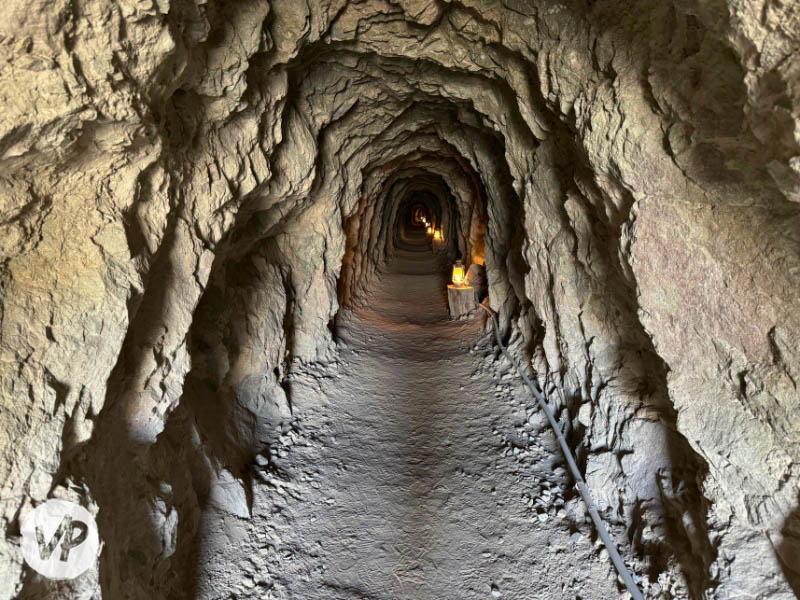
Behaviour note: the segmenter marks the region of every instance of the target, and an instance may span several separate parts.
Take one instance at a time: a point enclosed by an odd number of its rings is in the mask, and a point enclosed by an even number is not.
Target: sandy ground
[[[505,359],[496,360],[481,317],[463,321],[448,320],[442,276],[432,273],[433,263],[399,256],[361,308],[342,313],[338,321],[339,363],[309,366],[294,375],[291,386],[294,420],[283,425],[280,446],[260,466],[252,489],[252,517],[215,509],[206,512],[206,535],[201,556],[200,588],[202,598],[463,600],[477,598],[538,599],[623,598],[605,553],[594,545],[579,502],[569,489],[554,439]]]

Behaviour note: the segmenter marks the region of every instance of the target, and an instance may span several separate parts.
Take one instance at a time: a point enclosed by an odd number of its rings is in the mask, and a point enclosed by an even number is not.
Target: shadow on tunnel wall
[[[176,559],[193,550],[184,546],[184,540],[193,540],[197,525],[196,512],[202,509],[202,499],[195,491],[207,487],[209,472],[198,452],[197,437],[185,406],[180,404],[169,417],[167,426],[154,445],[137,438],[130,424],[130,411],[149,391],[140,387],[138,376],[148,363],[165,326],[164,319],[170,302],[169,289],[174,282],[176,269],[172,263],[179,240],[180,219],[174,218],[167,231],[163,245],[154,258],[150,278],[132,318],[116,364],[109,377],[104,410],[96,417],[95,431],[90,441],[64,460],[58,480],[70,476],[85,481],[99,507],[97,521],[103,547],[100,559],[100,584],[103,597],[110,600],[155,600],[170,595],[170,588],[178,592],[176,598],[190,597],[192,577]],[[171,556],[174,540],[171,529],[177,515],[177,551]]]
[[[587,45],[612,49],[605,59],[593,54],[593,72],[604,72],[610,82],[618,78],[611,57],[625,52],[647,58],[633,66],[641,69],[640,80],[646,83],[648,108],[665,122],[664,147],[670,158],[694,184],[716,202],[737,201],[761,205],[762,210],[788,213],[766,167],[779,147],[766,148],[754,137],[744,111],[747,104],[746,73],[727,38],[731,31],[712,31],[706,28],[709,21],[718,26],[729,19],[724,3],[713,3],[701,9],[682,2],[655,2],[648,0],[637,5],[637,10],[620,15],[611,4],[580,2],[569,5],[561,18],[572,22],[561,27],[581,37],[584,23],[589,31]],[[703,482],[708,475],[708,466],[676,427],[677,419],[666,385],[667,367],[636,316],[636,290],[622,280],[616,287],[633,310],[627,318],[639,327],[633,341],[640,344],[655,386],[647,395],[663,398],[658,408],[665,425],[664,434],[671,467],[657,473],[664,507],[667,547],[643,546],[635,527],[629,534],[640,553],[652,558],[654,572],[666,565],[666,554],[673,554],[688,579],[691,596],[698,599],[715,584],[709,569],[717,554],[708,532],[709,500],[703,496]],[[784,523],[783,540],[776,549],[793,590],[798,595],[798,574],[790,565],[800,564],[797,540],[800,535],[800,519],[797,508]],[[539,17],[521,0],[508,0],[509,4],[522,13]],[[579,140],[578,126],[565,134],[567,138]],[[619,211],[623,223],[630,209],[630,202]],[[742,240],[752,236],[752,232],[742,231]],[[679,116],[672,112],[680,104]],[[619,249],[614,247],[610,256],[615,256]],[[586,154],[582,147],[577,154]]]
[[[549,373],[559,385],[566,388],[563,401],[573,422],[577,419],[581,404],[588,401],[597,409],[601,391],[605,394],[611,427],[628,433],[619,435],[609,447],[601,446],[599,452],[613,452],[620,465],[620,474],[633,496],[620,495],[617,501],[624,514],[607,514],[610,522],[625,523],[628,542],[643,563],[646,576],[654,583],[675,563],[685,580],[689,597],[699,600],[713,583],[709,570],[717,555],[708,532],[707,519],[709,504],[702,492],[702,484],[707,474],[707,465],[677,429],[677,413],[670,398],[667,383],[668,367],[656,350],[639,317],[636,283],[626,276],[619,249],[619,231],[601,209],[603,192],[597,187],[587,160],[573,133],[554,122],[551,129],[552,148],[543,148],[544,166],[558,173],[557,181],[543,200],[573,244],[589,236],[593,247],[587,254],[593,267],[582,272],[580,265],[568,291],[581,297],[581,309],[603,315],[615,325],[600,353],[613,352],[616,358],[604,373],[587,351],[584,379],[587,389],[576,374],[564,371],[567,360],[560,361],[560,372]],[[586,430],[581,424],[569,436],[570,444],[579,456],[581,469],[586,472],[589,455]],[[522,305],[530,320],[528,335],[533,339],[542,339],[541,323],[532,308]],[[555,248],[557,260],[564,260],[558,252],[569,252],[570,260],[588,260],[574,247],[566,243],[562,248]],[[551,289],[543,301],[556,303],[556,292]],[[634,200],[629,194],[622,206],[629,212]],[[622,465],[627,454],[638,457],[627,467]],[[651,416],[646,418],[637,417],[636,412],[645,407]],[[548,261],[540,276],[556,276],[545,271],[554,268]],[[555,323],[556,336],[567,335]],[[562,297],[559,301],[570,307],[570,299]],[[568,213],[565,198],[570,200],[572,213]],[[623,210],[619,218],[623,221],[628,217]],[[570,387],[581,392],[571,396]],[[648,529],[658,533],[645,534]]]
[[[274,423],[286,417],[289,402],[281,386],[282,366],[274,364],[283,358],[284,345],[292,342],[269,328],[288,328],[292,318],[287,268],[269,263],[272,246],[264,241],[256,252],[246,248],[237,258],[230,257],[232,235],[221,242],[207,285],[195,309],[186,342],[192,366],[184,380],[180,398],[154,443],[136,438],[130,426],[130,409],[144,398],[159,397],[145,384],[137,389],[138,375],[158,348],[157,343],[168,325],[163,321],[169,313],[169,291],[177,271],[171,261],[186,259],[176,252],[180,219],[174,220],[165,237],[165,242],[154,260],[149,282],[129,327],[120,355],[109,379],[105,407],[97,417],[92,439],[65,459],[57,482],[69,476],[85,481],[99,507],[97,522],[104,545],[100,559],[100,582],[103,598],[110,600],[189,600],[197,597],[204,538],[204,517],[209,507],[214,481],[225,471],[241,483],[249,505],[254,456],[268,447]],[[241,338],[254,323],[249,319],[259,310],[272,322],[260,322],[274,339],[259,338],[263,348],[248,348]],[[42,584],[35,580],[27,583],[20,598],[42,598]],[[259,372],[248,372],[247,364],[261,363]],[[236,378],[230,375],[233,366],[239,369]],[[255,353],[248,362],[246,352]]]
[[[196,310],[191,332],[192,369],[187,378],[180,406],[182,414],[170,420],[165,431],[165,445],[155,445],[166,461],[173,454],[171,445],[193,436],[191,462],[204,469],[208,477],[192,481],[196,501],[190,497],[179,508],[189,520],[201,525],[178,536],[179,546],[172,561],[182,570],[182,584],[170,586],[170,599],[185,591],[187,598],[210,594],[218,561],[206,525],[226,510],[247,517],[252,507],[252,485],[256,467],[253,459],[275,442],[277,425],[291,419],[290,399],[282,387],[284,353],[291,340],[284,337],[291,331],[292,297],[288,268],[275,263],[280,254],[270,240],[263,240],[256,249],[247,249],[234,257],[223,251],[213,266],[209,282]],[[214,499],[216,484],[229,474],[229,480],[244,493],[237,505],[228,505],[229,498]]]
[[[776,556],[785,577],[796,597],[800,599],[800,494],[799,492],[796,506],[786,519],[781,530],[781,539],[775,548]]]

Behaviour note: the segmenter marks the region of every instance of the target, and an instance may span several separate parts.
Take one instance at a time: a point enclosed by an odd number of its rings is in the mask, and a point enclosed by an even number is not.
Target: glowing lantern
[[[425,215],[425,210],[422,204],[417,204],[412,207],[411,211],[412,219],[412,223],[414,226],[418,226],[424,223],[426,218]]]
[[[466,279],[465,268],[461,260],[457,260],[453,266],[452,273],[452,280],[453,284],[460,287],[466,285]]]
[[[436,241],[443,241],[443,238],[441,229],[436,229],[434,232],[433,239]]]
[[[433,227],[432,225],[428,225],[427,230],[426,230],[429,235],[433,235],[434,231],[433,232]]]

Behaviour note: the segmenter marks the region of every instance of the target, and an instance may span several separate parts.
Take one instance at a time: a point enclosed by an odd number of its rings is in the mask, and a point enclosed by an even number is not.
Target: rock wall
[[[800,551],[798,369],[800,252],[800,10],[791,3],[739,0],[550,3],[536,0],[208,1],[90,2],[12,2],[0,27],[0,95],[0,372],[2,376],[0,598],[87,595],[99,584],[106,598],[188,597],[205,505],[219,501],[247,514],[248,462],[270,448],[270,429],[291,417],[291,400],[282,388],[294,362],[328,362],[336,355],[330,327],[341,301],[356,299],[385,258],[393,211],[410,189],[432,189],[443,206],[458,207],[448,224],[462,255],[485,259],[491,300],[516,350],[526,356],[570,424],[570,436],[607,518],[623,526],[641,561],[636,566],[652,595],[791,598]],[[18,541],[20,518],[51,494],[97,506],[104,548],[100,571],[70,584],[45,583],[23,569]]]

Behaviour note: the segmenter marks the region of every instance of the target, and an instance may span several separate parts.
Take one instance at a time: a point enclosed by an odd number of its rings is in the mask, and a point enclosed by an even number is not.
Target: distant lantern
[[[427,229],[427,233],[430,235],[433,235],[434,232],[433,227],[432,225],[428,225]]]
[[[441,229],[436,229],[434,232],[433,238],[434,240],[439,242],[443,241],[443,237]]]
[[[461,287],[466,285],[466,281],[465,268],[461,260],[457,260],[453,266],[452,273],[452,281],[454,285]]]

